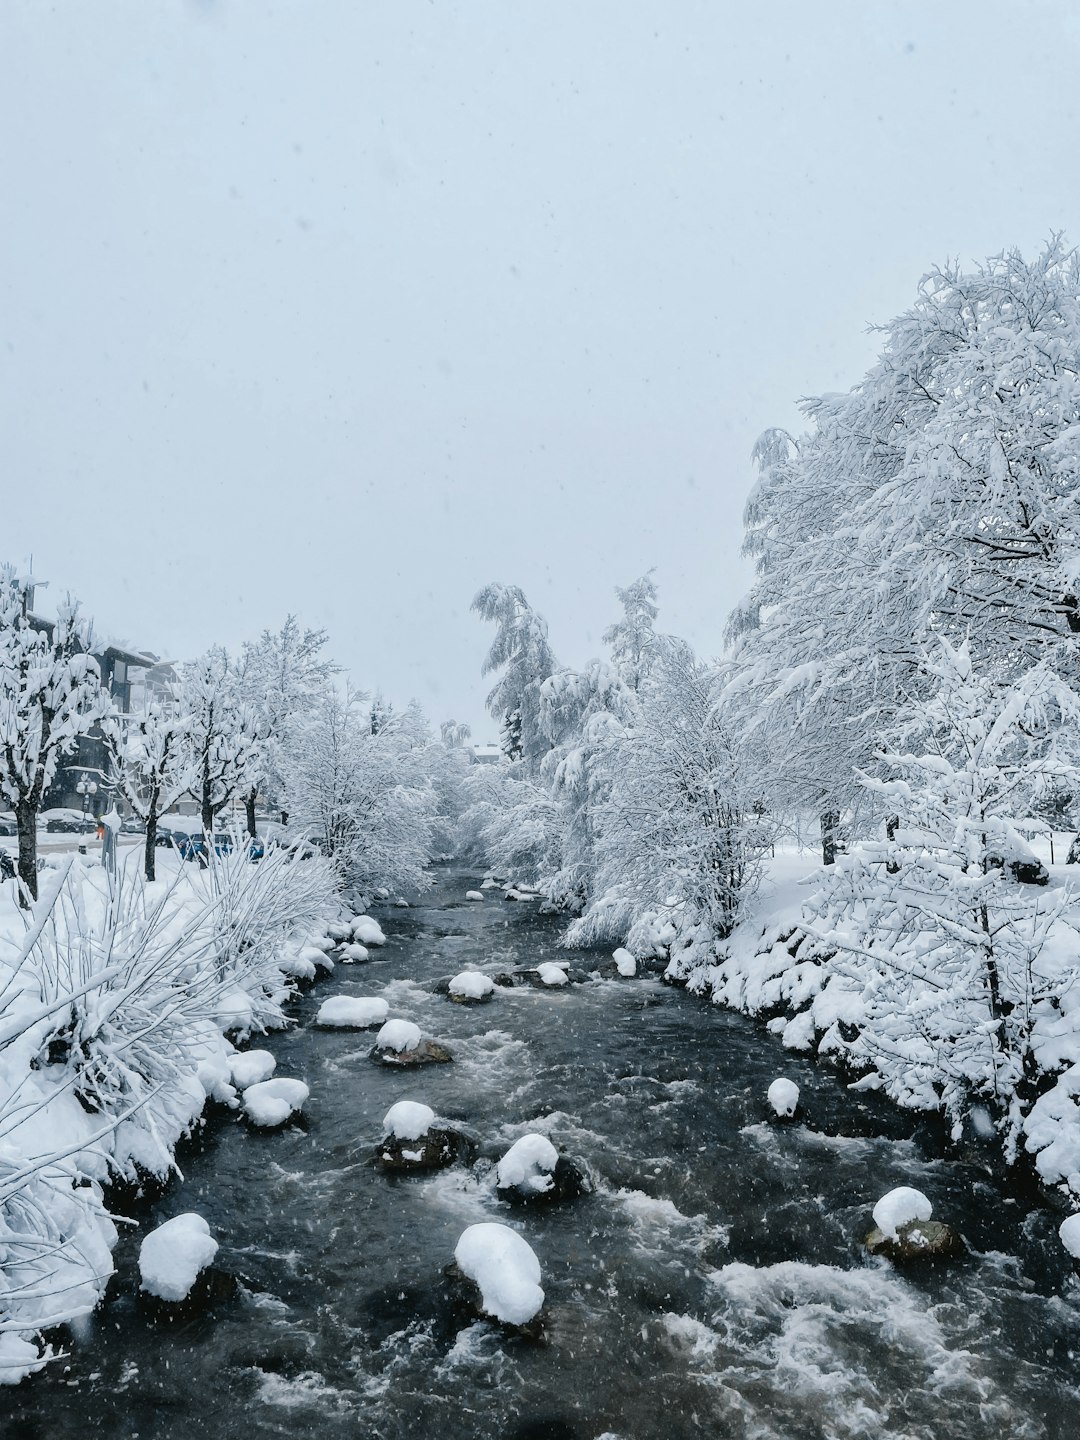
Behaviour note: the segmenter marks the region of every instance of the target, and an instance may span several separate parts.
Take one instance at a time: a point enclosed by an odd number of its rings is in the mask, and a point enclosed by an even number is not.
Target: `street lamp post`
[[[83,775],[76,784],[76,793],[82,797],[83,811],[83,817],[87,818],[91,797],[97,793],[98,785],[91,779]]]

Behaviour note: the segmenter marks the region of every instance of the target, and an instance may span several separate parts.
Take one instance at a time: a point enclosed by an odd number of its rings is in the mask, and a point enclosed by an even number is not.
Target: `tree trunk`
[[[18,834],[18,869],[19,877],[25,887],[25,892],[34,900],[38,899],[36,830],[37,810],[25,802],[17,802],[15,808],[15,812]]]
[[[145,877],[148,882],[153,882],[156,877],[156,864],[157,814],[156,809],[151,809],[146,820],[146,826],[144,860],[144,869]]]
[[[838,846],[838,834],[840,822],[839,812],[830,811],[822,813],[820,821],[823,864],[827,866],[835,863]]]
[[[886,838],[889,843],[894,842],[899,826],[899,815],[893,814],[886,817],[885,826]],[[900,869],[899,863],[890,859],[886,864],[887,874],[897,874]]]
[[[282,809],[281,814],[281,822],[282,826],[287,826],[288,822],[288,812]]]
[[[247,833],[253,841],[256,837],[255,807],[257,795],[257,789],[253,787],[247,794],[245,798]]]

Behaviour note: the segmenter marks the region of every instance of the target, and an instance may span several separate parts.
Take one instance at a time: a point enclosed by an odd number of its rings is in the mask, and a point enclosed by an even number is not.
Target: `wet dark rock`
[[[524,983],[522,979],[515,978],[515,975],[507,972],[501,972],[491,977],[496,987],[507,988],[511,988],[516,984]]]
[[[444,1168],[458,1162],[469,1164],[475,1155],[476,1146],[459,1132],[448,1128],[431,1128],[426,1135],[414,1140],[403,1140],[390,1136],[382,1142],[376,1152],[376,1162],[385,1170],[392,1173],[424,1172]]]
[[[424,1037],[416,1048],[409,1050],[397,1051],[375,1047],[371,1052],[371,1057],[383,1065],[400,1068],[421,1066],[426,1064],[451,1062],[453,1057],[450,1051],[437,1041]]]
[[[457,1263],[452,1261],[443,1272],[448,1284],[448,1293],[455,1308],[466,1311],[472,1318],[479,1318],[498,1328],[507,1334],[517,1336],[527,1340],[536,1341],[543,1339],[545,1330],[543,1309],[524,1325],[517,1325],[500,1320],[485,1311],[481,1292],[478,1286],[462,1272]]]
[[[158,1323],[174,1323],[186,1321],[232,1301],[238,1293],[239,1287],[237,1276],[209,1265],[200,1272],[187,1296],[178,1302],[164,1300],[139,1288],[138,1294],[139,1303],[148,1316]]]
[[[960,1258],[966,1251],[959,1235],[946,1224],[931,1220],[922,1221],[914,1220],[897,1227],[897,1239],[887,1238],[877,1226],[865,1237],[864,1244],[871,1255],[881,1255],[898,1264]]]

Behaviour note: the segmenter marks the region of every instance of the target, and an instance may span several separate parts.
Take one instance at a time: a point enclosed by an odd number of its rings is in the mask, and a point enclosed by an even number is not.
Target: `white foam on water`
[[[712,1245],[728,1243],[728,1227],[713,1222],[704,1214],[690,1216],[683,1214],[671,1200],[651,1196],[640,1190],[623,1188],[615,1192],[605,1191],[623,1210],[630,1221],[637,1247],[649,1254],[668,1253],[690,1245],[697,1254]]]
[[[254,1373],[257,1378],[257,1399],[265,1404],[280,1408],[291,1409],[309,1408],[326,1411],[343,1411],[355,1404],[354,1396],[330,1385],[322,1374],[316,1371],[305,1371],[291,1377],[262,1371],[255,1366]]]

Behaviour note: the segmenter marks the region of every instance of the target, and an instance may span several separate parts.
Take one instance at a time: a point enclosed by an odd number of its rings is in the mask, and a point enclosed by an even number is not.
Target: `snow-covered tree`
[[[436,802],[425,768],[425,753],[410,731],[395,734],[390,727],[372,735],[364,696],[347,690],[343,692],[328,690],[302,723],[300,738],[289,759],[285,776],[292,809],[290,822],[299,833],[318,837],[321,846],[338,867],[344,884],[359,896],[370,896],[379,886],[425,890],[430,882],[426,875]]]
[[[471,728],[466,724],[449,719],[440,723],[440,734],[443,744],[449,748],[463,748],[471,736]]]
[[[260,751],[261,765],[252,775],[244,797],[249,835],[255,836],[255,807],[260,793],[276,801],[284,819],[282,774],[284,753],[294,741],[301,721],[326,688],[338,668],[322,654],[327,640],[326,630],[303,628],[295,615],[289,615],[277,633],[265,629],[257,641],[245,643],[237,666],[239,692],[253,712],[264,741]]]
[[[496,634],[482,668],[482,674],[503,671],[487,698],[488,711],[500,726],[500,737],[504,752],[510,760],[521,761],[534,772],[548,748],[541,721],[540,687],[558,666],[548,641],[547,622],[529,605],[520,587],[490,584],[479,591],[472,602],[472,610],[496,626]]]
[[[14,810],[18,830],[19,878],[31,897],[37,897],[36,824],[44,793],[55,776],[60,759],[74,749],[80,736],[87,735],[107,711],[97,662],[89,653],[89,629],[79,616],[78,605],[68,597],[59,607],[55,623],[36,620],[28,609],[33,582],[7,564],[0,567],[0,795]]]
[[[717,941],[729,935],[757,879],[768,837],[755,810],[754,772],[741,737],[727,723],[715,704],[716,672],[696,659],[683,643],[659,641],[653,683],[647,688],[639,715],[614,749],[610,798],[601,812],[594,897],[584,915],[567,929],[567,944],[624,943],[645,954],[660,944],[670,946],[677,965],[695,963],[711,953]]]
[[[541,685],[541,725],[551,747],[544,759],[541,772],[552,799],[559,806],[559,869],[538,878],[551,904],[558,908],[580,913],[591,898],[595,876],[598,814],[609,795],[612,775],[620,762],[619,742],[637,712],[636,696],[614,667],[596,659],[579,672],[566,668],[557,671]]]
[[[158,818],[172,807],[196,782],[195,758],[189,743],[190,720],[180,714],[174,699],[152,701],[143,716],[113,714],[102,727],[112,758],[116,787],[143,824],[145,831],[144,873],[148,882],[155,879]]]
[[[639,692],[651,669],[657,641],[654,624],[658,612],[656,587],[650,571],[625,589],[616,587],[616,594],[623,607],[623,617],[605,630],[602,639],[611,652],[612,661],[625,685],[635,693]]]
[[[1075,521],[1080,475],[1080,262],[1055,239],[1032,261],[1010,251],[967,273],[952,265],[925,278],[914,306],[883,330],[883,357],[849,394],[822,396],[803,405],[813,429],[797,441],[770,431],[758,445],[760,477],[747,507],[747,548],[759,565],[754,590],[732,620],[745,718],[768,738],[774,787],[829,815],[854,801],[853,771],[872,768],[875,739],[919,690],[923,647],[935,633],[968,644],[981,671],[1009,679],[1043,661],[1072,683],[1078,669],[1080,530]]]
[[[235,798],[250,789],[253,777],[260,773],[266,736],[264,722],[244,698],[238,670],[223,647],[213,646],[198,659],[181,667],[178,694],[179,711],[188,721],[186,737],[193,774],[192,792],[200,805],[201,822],[205,833],[212,833],[216,818]]]
[[[883,753],[882,774],[860,778],[893,814],[885,841],[863,843],[823,876],[822,889],[809,908],[806,929],[846,981],[848,1034],[839,1027],[821,1043],[867,1068],[901,1104],[944,1108],[958,1129],[973,1099],[989,1103],[999,1118],[1010,1156],[1014,1156],[1026,1113],[1037,1094],[1037,1067],[1032,1038],[1037,1021],[1055,1018],[1062,996],[1080,979],[1080,907],[1071,892],[1017,883],[1017,874],[1038,878],[1038,866],[1027,844],[1025,822],[1042,792],[1078,779],[1080,700],[1047,665],[1036,665],[1010,685],[976,673],[968,645],[953,650],[945,640],[924,664],[930,692]]]

